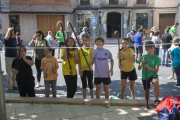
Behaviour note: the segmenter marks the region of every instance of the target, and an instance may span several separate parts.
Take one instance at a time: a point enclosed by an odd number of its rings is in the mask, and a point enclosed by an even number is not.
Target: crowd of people
[[[104,86],[105,95],[105,99],[109,99],[109,85],[111,82],[111,78],[109,77],[113,75],[113,71],[114,61],[111,53],[108,49],[102,48],[105,42],[103,38],[98,37],[94,40],[91,39],[87,32],[87,28],[83,28],[83,32],[78,37],[83,41],[83,45],[79,51],[76,47],[77,45],[77,41],[75,35],[78,29],[74,28],[75,33],[72,33],[72,37],[67,37],[67,33],[60,28],[56,35],[57,41],[53,39],[51,30],[48,33],[46,40],[44,34],[41,30],[37,30],[35,34],[29,44],[30,47],[34,47],[33,56],[26,56],[26,49],[22,42],[17,33],[17,39],[14,35],[14,31],[11,27],[8,30],[5,37],[5,47],[17,47],[17,43],[20,47],[17,49],[10,48],[5,48],[5,54],[7,77],[8,92],[12,94],[12,89],[18,89],[21,97],[35,97],[35,83],[31,66],[35,64],[37,72],[37,83],[36,88],[40,87],[41,75],[42,71],[44,76],[45,92],[45,96],[49,98],[50,86],[52,90],[53,97],[56,97],[56,91],[58,72],[57,73],[59,66],[57,60],[54,56],[56,48],[58,44],[58,59],[59,57],[63,60],[62,65],[62,74],[65,80],[67,88],[67,98],[73,98],[76,92],[77,86],[77,76],[78,72],[81,77],[83,93],[83,98],[86,98],[87,87],[87,83],[90,90],[91,98],[94,99],[93,78],[93,73],[95,74],[94,81],[95,86],[96,84],[96,99],[100,99],[101,93],[101,82]],[[133,30],[129,33],[128,32],[127,38],[122,39],[122,48],[117,54],[120,63],[114,63],[119,65],[121,80],[121,99],[124,99],[125,95],[126,86],[127,78],[131,82],[129,87],[131,92],[132,99],[135,100],[135,93],[134,84],[137,79],[137,75],[135,66],[135,62],[139,63],[138,70],[142,70],[142,83],[144,87],[145,93],[147,88],[149,95],[150,91],[150,82],[155,86],[154,90],[155,94],[155,103],[158,104],[159,102],[159,85],[158,76],[159,66],[169,66],[167,60],[168,56],[168,52],[172,52],[170,53],[173,63],[173,67],[171,68],[175,71],[177,78],[177,84],[174,85],[180,88],[180,75],[178,72],[180,68],[180,64],[179,60],[178,60],[180,56],[179,39],[174,28],[179,24],[177,23],[172,27],[167,27],[165,30],[165,35],[164,33],[160,39],[160,32],[157,27],[153,27],[151,33],[152,41],[144,41],[145,37],[143,37],[143,29],[139,29],[137,33]],[[158,45],[162,43],[162,57],[160,61],[159,55],[160,45]],[[145,44],[145,49],[147,52],[147,54],[143,55],[143,41]],[[93,64],[95,65],[95,72],[93,72]],[[171,78],[174,78],[174,72],[172,72]],[[98,48],[94,49],[94,44],[96,44]],[[111,65],[109,70],[108,59]],[[77,71],[76,67],[77,63],[79,68]],[[62,48],[60,57],[60,47]],[[173,34],[169,34],[170,30]],[[146,79],[148,83],[146,87],[146,85]],[[172,40],[172,35],[175,37]],[[16,85],[15,78],[17,82],[17,87]],[[147,77],[146,74],[146,68],[147,70]],[[167,44],[173,42],[173,44]],[[148,99],[145,95],[145,99]]]

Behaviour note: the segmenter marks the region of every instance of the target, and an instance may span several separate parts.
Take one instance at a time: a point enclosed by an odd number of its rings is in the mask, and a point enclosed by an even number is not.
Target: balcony
[[[127,0],[109,0],[109,4],[108,2],[102,3],[102,7],[126,7],[127,5]]]

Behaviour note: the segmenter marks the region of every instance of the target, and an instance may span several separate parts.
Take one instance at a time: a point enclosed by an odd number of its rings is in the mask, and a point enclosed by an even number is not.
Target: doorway
[[[175,21],[175,14],[159,14],[159,25],[160,35],[164,34],[165,28],[168,26],[173,26]]]
[[[114,31],[118,30],[119,32],[119,37],[121,37],[121,14],[117,12],[111,12],[107,14],[107,38],[114,38]]]
[[[9,27],[13,27],[14,29],[14,33],[15,35],[17,31],[18,32],[20,33],[20,28],[19,15],[9,15]]]

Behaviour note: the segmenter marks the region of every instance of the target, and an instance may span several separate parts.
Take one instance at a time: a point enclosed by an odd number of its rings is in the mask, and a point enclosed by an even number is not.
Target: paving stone
[[[35,120],[35,117],[37,116],[32,115],[29,115],[25,116],[13,116],[7,119],[10,120]]]
[[[118,111],[128,109],[132,107],[130,106],[108,106],[110,107],[106,109],[108,112],[113,111]]]
[[[107,112],[104,107],[100,106],[82,106],[84,107],[72,108],[70,110],[74,117],[78,117],[88,115],[93,115],[101,113]]]
[[[109,118],[118,116],[123,115],[125,115],[129,113],[124,110],[122,110],[120,111],[108,112],[100,114],[99,115],[103,118]]]
[[[45,112],[51,111],[51,109],[49,105],[50,104],[46,104],[42,105],[30,106],[24,107],[16,108],[16,115],[22,116],[20,115],[34,114]]]
[[[111,105],[114,106],[112,105],[119,106],[133,106],[131,105],[135,106],[138,106],[138,100],[124,100],[126,99],[121,100],[117,100],[111,99]]]
[[[32,106],[32,103],[6,103],[6,107],[7,111],[9,109],[15,108],[28,106]]]
[[[6,102],[7,103],[32,103],[32,102],[34,98],[32,97],[11,97],[9,96]]]
[[[83,105],[74,105],[60,104],[49,104],[52,110],[61,110],[68,109],[72,108],[83,107]]]
[[[80,117],[76,118],[76,120],[103,120],[103,118],[98,115],[92,115],[88,116]]]
[[[103,120],[132,120],[125,115],[118,115],[120,116],[109,117],[111,118],[106,117],[108,118],[103,118]]]
[[[15,116],[15,108],[11,108],[13,109],[6,109],[6,114],[7,118],[11,118],[11,117]]]
[[[55,111],[47,112],[36,114],[37,115],[36,120],[58,120],[62,119],[73,118],[73,116],[70,111],[69,109],[65,109],[60,111]]]

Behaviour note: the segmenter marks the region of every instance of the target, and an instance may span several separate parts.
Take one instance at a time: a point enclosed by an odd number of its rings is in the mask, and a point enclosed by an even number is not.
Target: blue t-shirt
[[[17,45],[21,44],[20,43],[20,37],[18,35],[17,40],[18,38]]]
[[[5,53],[5,57],[18,57],[17,50],[18,49],[13,49],[5,48]],[[4,39],[5,47],[17,47],[17,44],[16,39],[14,36],[12,39],[10,38],[7,40],[6,41],[4,37]]]
[[[180,67],[180,47],[176,48],[169,54],[173,56],[173,67],[175,68],[176,67]]]
[[[52,36],[48,35],[46,38],[46,39],[49,43],[52,48],[56,47],[57,44],[56,44],[50,41],[53,40],[54,40]]]
[[[110,77],[109,72],[109,66],[108,59],[112,59],[112,55],[110,51],[108,49],[104,49],[104,48],[100,50],[99,49],[95,49],[94,51],[95,59],[94,57],[95,67],[95,77],[100,78],[106,78]]]
[[[142,45],[142,40],[143,36],[141,34],[137,33],[135,35],[135,45]]]

